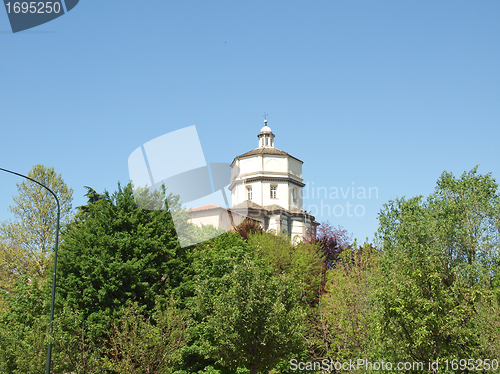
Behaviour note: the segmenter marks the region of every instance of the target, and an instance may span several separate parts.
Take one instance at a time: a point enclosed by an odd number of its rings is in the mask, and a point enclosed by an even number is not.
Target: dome
[[[266,125],[266,126],[263,127],[260,131],[260,133],[272,133],[272,132],[271,128]]]
[[[272,133],[272,132],[271,128],[267,126],[267,120],[263,121],[265,122],[265,126],[261,128],[263,129],[260,130],[261,135],[263,133]]]

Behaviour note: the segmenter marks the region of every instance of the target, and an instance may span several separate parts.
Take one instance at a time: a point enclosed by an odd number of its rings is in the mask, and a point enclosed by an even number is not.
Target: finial
[[[267,115],[266,113],[262,116],[266,119],[264,120],[265,126],[267,126],[267,121],[268,123],[267,118],[268,114]]]

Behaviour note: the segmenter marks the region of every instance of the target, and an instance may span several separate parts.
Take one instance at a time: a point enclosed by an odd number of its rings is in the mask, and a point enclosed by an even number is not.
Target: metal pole
[[[55,296],[56,275],[57,263],[57,256],[59,236],[60,216],[60,205],[59,200],[54,192],[46,186],[35,180],[29,177],[6,169],[0,168],[0,170],[25,178],[34,182],[48,190],[52,194],[56,200],[58,209],[57,217],[56,232],[56,237],[54,259],[54,267],[52,285],[52,290],[51,311],[50,315],[49,336],[50,337],[52,332],[54,312]],[[46,374],[50,374],[51,358],[52,349],[52,345],[49,341],[47,353],[46,370]]]

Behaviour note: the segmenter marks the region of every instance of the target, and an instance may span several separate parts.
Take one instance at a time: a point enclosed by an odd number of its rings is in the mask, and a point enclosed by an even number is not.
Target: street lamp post
[[[60,214],[60,205],[59,200],[54,192],[46,186],[35,180],[29,177],[6,169],[0,168],[0,170],[25,178],[34,182],[48,190],[52,194],[56,200],[58,209],[57,217],[56,234],[56,238],[54,256],[54,267],[52,285],[52,289],[51,310],[50,314],[49,337],[52,331],[54,314],[55,294],[56,277],[57,261],[57,256],[59,236]],[[50,374],[50,373],[52,346],[51,342],[49,341],[47,352],[46,370],[46,374]]]

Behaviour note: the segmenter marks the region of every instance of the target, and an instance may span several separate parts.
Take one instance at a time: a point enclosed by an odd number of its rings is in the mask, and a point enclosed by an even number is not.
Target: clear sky
[[[207,162],[231,162],[235,156],[257,147],[257,135],[263,124],[263,113],[268,113],[269,124],[276,136],[274,145],[303,161],[304,180],[308,186],[304,208],[316,213],[317,220],[343,226],[360,240],[372,239],[377,227],[377,214],[386,201],[398,197],[430,194],[444,169],[458,175],[480,164],[479,171],[500,179],[499,149],[500,121],[500,1],[317,1],[260,1],[82,0],[71,12],[53,21],[27,31],[12,34],[5,10],[0,9],[0,167],[26,174],[37,163],[53,167],[75,191],[74,206],[85,204],[85,185],[99,191],[116,191],[117,182],[128,183],[128,158],[133,150],[155,137],[196,124]],[[20,178],[1,173],[0,219],[6,219]],[[357,194],[366,188],[366,198]]]

